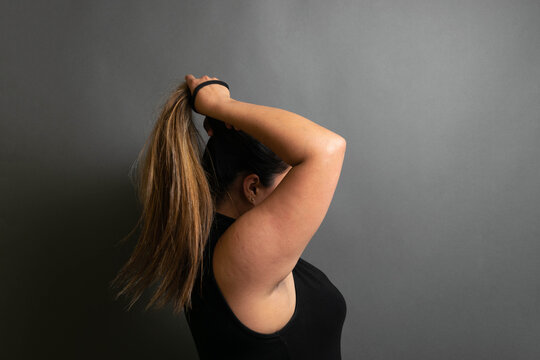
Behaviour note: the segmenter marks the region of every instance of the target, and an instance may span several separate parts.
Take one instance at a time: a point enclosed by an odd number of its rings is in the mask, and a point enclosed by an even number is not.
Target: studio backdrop
[[[130,254],[135,238],[121,247],[116,244],[134,228],[140,210],[129,172],[152,127],[164,99],[188,74],[213,76],[228,82],[234,99],[293,111],[345,137],[348,149],[334,198],[324,221],[302,256],[325,272],[348,301],[342,339],[343,360],[492,359],[532,360],[540,357],[540,2],[530,0],[423,0],[247,1],[4,1],[0,6],[1,53],[0,192],[1,359],[197,359],[195,347],[184,317],[173,317],[170,307],[144,312],[149,293],[126,313],[127,299],[115,301],[109,283]],[[198,121],[203,138],[208,136]]]

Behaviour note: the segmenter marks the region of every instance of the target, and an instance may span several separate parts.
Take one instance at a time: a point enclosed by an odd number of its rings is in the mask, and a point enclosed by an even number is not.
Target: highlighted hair
[[[140,225],[141,231],[140,237],[129,259],[111,282],[112,287],[121,288],[116,296],[127,295],[130,299],[128,310],[133,306],[147,288],[158,282],[157,287],[145,310],[155,305],[160,308],[172,301],[175,315],[192,307],[191,299],[194,286],[199,274],[204,274],[203,257],[214,217],[215,210],[225,196],[231,183],[240,175],[257,174],[263,186],[271,186],[276,175],[286,170],[289,166],[267,147],[248,134],[240,130],[227,129],[222,121],[208,117],[206,119],[214,132],[202,153],[202,139],[193,121],[191,108],[189,102],[190,90],[184,81],[174,91],[165,103],[150,135],[137,159],[137,193],[143,210],[135,227],[121,242],[127,240]],[[204,276],[200,276],[200,292]]]

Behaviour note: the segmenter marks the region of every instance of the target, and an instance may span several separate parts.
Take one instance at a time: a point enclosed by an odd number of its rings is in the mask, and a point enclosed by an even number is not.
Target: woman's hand
[[[204,115],[210,116],[208,113],[212,108],[221,102],[230,100],[230,93],[228,88],[219,84],[211,84],[203,87],[197,93],[195,106],[198,112]],[[205,75],[200,78],[195,78],[191,73],[185,76],[186,82],[192,94],[197,85],[210,80],[219,80],[218,78]],[[213,136],[212,130],[209,126],[204,126],[209,136]],[[232,129],[232,126],[225,122],[228,129]]]

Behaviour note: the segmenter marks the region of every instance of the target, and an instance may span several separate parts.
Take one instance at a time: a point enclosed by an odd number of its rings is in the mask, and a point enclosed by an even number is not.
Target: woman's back
[[[292,271],[296,296],[295,306],[292,316],[281,329],[272,333],[260,333],[243,324],[231,309],[217,284],[212,265],[213,251],[221,236],[236,220],[220,213],[216,213],[212,228],[205,251],[202,296],[197,285],[193,290],[192,299],[193,308],[185,314],[201,359],[314,359],[340,359],[340,342],[342,328],[346,314],[346,303],[342,295],[325,274],[300,257]]]

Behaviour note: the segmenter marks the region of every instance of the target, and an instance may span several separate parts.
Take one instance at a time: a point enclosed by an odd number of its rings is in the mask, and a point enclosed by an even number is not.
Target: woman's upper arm
[[[338,141],[323,152],[293,167],[268,197],[258,205],[238,217],[222,235],[214,251],[214,273],[220,284],[234,293],[249,291],[255,293],[270,293],[293,269],[305,248],[321,224],[327,212],[335,191],[340,175],[347,142],[343,141]]]

